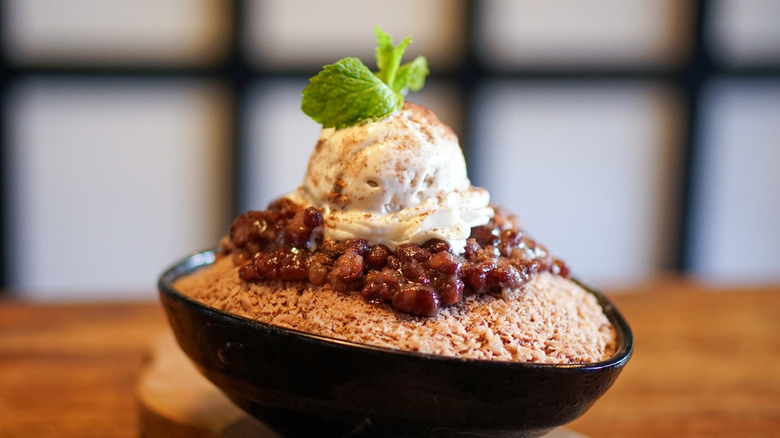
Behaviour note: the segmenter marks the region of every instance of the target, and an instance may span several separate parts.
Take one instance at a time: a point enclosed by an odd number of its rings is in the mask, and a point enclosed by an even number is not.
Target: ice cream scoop
[[[487,224],[494,211],[488,206],[489,194],[485,189],[473,187],[468,179],[465,162],[457,137],[449,127],[441,122],[430,109],[406,102],[402,109],[382,120],[336,130],[332,128],[324,129],[310,159],[302,186],[288,197],[303,204],[315,206],[323,211],[323,231],[325,239],[340,240],[351,238],[365,238],[370,245],[383,244],[393,251],[400,244],[409,243],[420,244],[433,238],[447,241],[456,253],[462,253],[472,227]]]

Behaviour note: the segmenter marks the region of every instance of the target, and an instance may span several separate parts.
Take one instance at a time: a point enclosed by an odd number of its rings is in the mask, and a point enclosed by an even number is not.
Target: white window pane
[[[477,26],[477,41],[478,53],[486,63],[498,68],[530,66],[585,66],[600,67],[623,66],[636,67],[675,64],[691,50],[691,30],[688,24],[691,20],[692,2],[688,0],[664,0],[660,1],[630,0],[615,1],[605,0],[582,1],[578,0],[492,0],[479,3],[480,14]]]
[[[575,274],[599,284],[637,281],[654,274],[669,260],[668,231],[675,213],[668,186],[677,173],[674,140],[679,133],[679,109],[673,95],[663,88],[643,83],[601,84],[555,84],[498,82],[480,89],[476,99],[474,140],[470,146],[472,161],[470,172],[473,182],[490,190],[493,202],[507,206],[525,224],[529,233],[571,264]]]
[[[268,68],[313,68],[332,63],[346,56],[359,57],[373,68],[375,43],[374,26],[378,26],[393,37],[396,43],[406,36],[412,35],[413,43],[407,50],[408,60],[420,54],[427,57],[433,69],[443,69],[457,61],[464,51],[465,2],[458,0],[403,0],[383,2],[369,2],[362,0],[336,0],[324,1],[292,0],[253,0],[248,2],[246,14],[248,23],[247,50],[253,62]]]
[[[780,280],[780,173],[777,168],[780,161],[780,81],[741,82],[737,81],[719,81],[706,88],[703,111],[699,170],[696,182],[694,228],[694,269],[696,273],[716,281],[759,282]]]
[[[226,161],[224,97],[217,90],[201,82],[155,82],[109,81],[100,84],[84,81],[27,80],[14,87],[7,108],[10,135],[11,205],[11,286],[36,298],[58,299],[132,297],[126,292],[139,291],[143,298],[154,298],[156,278],[163,269],[188,253],[214,245],[227,228]]]
[[[243,175],[247,176],[242,182],[246,196],[240,203],[240,211],[266,208],[270,201],[296,189],[302,181],[310,155],[318,139],[321,127],[301,111],[301,92],[309,82],[305,80],[274,80],[264,81],[253,88],[250,93],[248,107],[247,157],[243,162]],[[420,93],[410,93],[407,100],[427,106],[436,111],[439,117],[458,131],[463,116],[458,94],[445,84],[439,84],[435,81],[429,81]]]
[[[223,57],[228,41],[228,10],[215,0],[128,0],[114,1],[92,0],[7,0],[5,4],[4,24],[6,29],[5,50],[11,60],[21,64],[72,62],[95,64],[120,63],[146,63],[160,65],[183,63],[201,64]]]
[[[751,65],[774,64],[780,63],[780,0],[718,0],[712,3],[711,25],[707,27],[707,36],[713,53],[724,61],[737,65]]]
[[[320,126],[301,111],[301,93],[308,81],[304,80],[281,80],[265,82],[251,90],[248,101],[247,116],[247,148],[242,170],[245,180],[241,182],[247,197],[241,200],[239,211],[265,209],[270,201],[294,190],[301,182],[308,162],[308,158],[319,136]]]

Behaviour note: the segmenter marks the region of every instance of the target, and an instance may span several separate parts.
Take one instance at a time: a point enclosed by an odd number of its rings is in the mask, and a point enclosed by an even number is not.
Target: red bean
[[[476,256],[481,248],[477,242],[475,238],[468,238],[466,244],[464,253],[464,257],[469,260],[470,260]]]
[[[421,316],[434,316],[440,307],[458,304],[466,293],[497,293],[506,288],[515,289],[532,280],[539,272],[546,271],[565,277],[570,275],[568,266],[551,255],[547,249],[523,233],[514,218],[498,209],[490,224],[473,228],[462,255],[453,254],[450,244],[439,239],[431,239],[421,245],[402,244],[393,253],[384,245],[369,246],[364,239],[350,239],[338,242],[323,241],[313,232],[323,224],[322,212],[314,207],[301,208],[286,198],[271,203],[268,210],[248,212],[238,217],[231,227],[229,236],[220,243],[221,252],[232,255],[234,263],[239,266],[238,275],[243,281],[258,282],[269,280],[307,281],[317,286],[329,284],[332,289],[341,292],[358,291],[364,299],[374,303],[389,302],[399,311]],[[318,250],[309,251],[312,244],[318,245]]]
[[[323,221],[323,216],[321,211],[313,207],[309,207],[304,210],[304,223],[307,228],[313,229],[317,227],[322,225]]]
[[[254,264],[250,263],[240,266],[238,271],[239,277],[244,281],[250,282],[254,282],[262,280]]]
[[[430,317],[434,316],[438,313],[440,306],[440,301],[437,292],[429,286],[409,283],[402,286],[400,290],[393,296],[392,303],[395,308],[404,312],[419,316],[425,316]]]
[[[451,281],[439,284],[436,288],[440,296],[441,306],[447,306],[455,304],[461,301],[463,296],[464,286],[463,282],[456,278],[452,278]]]
[[[384,245],[375,245],[370,248],[366,257],[366,260],[370,267],[374,269],[380,269],[384,268],[387,263],[387,259],[391,254],[390,250]]]
[[[337,259],[331,272],[331,275],[337,276],[343,280],[348,281],[355,280],[359,278],[363,275],[364,261],[361,256],[353,252],[346,252]]]
[[[402,244],[396,249],[395,254],[398,259],[402,262],[412,261],[421,262],[425,262],[431,257],[431,253],[427,250],[419,246],[412,244]]]
[[[308,279],[309,273],[308,267],[306,261],[306,254],[301,250],[295,251],[286,252],[281,256],[277,262],[279,266],[279,277],[284,280],[299,281],[303,281]]]
[[[473,227],[470,237],[474,238],[480,246],[492,245],[499,240],[498,231],[497,229],[486,225],[484,226]]]
[[[433,269],[444,274],[455,275],[460,269],[460,263],[455,260],[455,256],[449,252],[443,251],[435,254],[428,260],[428,266]]]
[[[434,254],[441,252],[451,252],[451,246],[446,242],[442,240],[438,239],[431,239],[420,245],[425,249]]]

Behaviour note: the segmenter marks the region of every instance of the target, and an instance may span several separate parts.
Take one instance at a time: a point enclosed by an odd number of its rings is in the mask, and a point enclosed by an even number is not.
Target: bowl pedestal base
[[[139,375],[135,390],[139,411],[139,425],[140,435],[145,438],[171,437],[218,438],[284,438],[283,436],[249,415],[235,405],[207,379],[201,375],[177,345],[171,332],[167,331],[159,336],[150,348],[150,359]],[[556,428],[543,438],[588,438],[565,428]]]

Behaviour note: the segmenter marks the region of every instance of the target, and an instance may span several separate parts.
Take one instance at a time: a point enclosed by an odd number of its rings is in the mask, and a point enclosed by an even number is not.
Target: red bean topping
[[[287,224],[284,228],[283,233],[283,244],[298,248],[303,248],[309,239],[312,229],[306,226],[305,219],[305,210],[300,210],[295,215]]]
[[[393,306],[399,310],[413,315],[430,317],[434,316],[438,313],[440,306],[440,302],[438,294],[432,287],[413,283],[408,283],[401,286],[400,290],[394,295],[392,302]]]
[[[307,207],[304,211],[304,223],[307,228],[313,229],[317,227],[322,225],[323,221],[323,216],[321,211],[313,207]]]
[[[481,248],[477,242],[475,238],[469,238],[466,243],[464,255],[466,259],[470,260],[475,257],[478,252]]]
[[[254,265],[259,278],[272,280],[276,279],[279,271],[278,267],[274,262],[278,260],[274,253],[269,254],[258,252],[253,258],[252,262]]]
[[[431,257],[431,253],[427,250],[419,246],[412,244],[402,244],[396,249],[395,254],[398,259],[402,262],[414,261],[419,262],[425,262]]]
[[[402,266],[401,271],[404,277],[411,282],[415,283],[424,284],[430,284],[430,279],[427,271],[422,264],[414,260],[407,260]]]
[[[346,250],[354,253],[361,256],[365,255],[369,248],[365,239],[349,239],[345,241],[346,245]]]
[[[256,267],[253,263],[248,263],[241,266],[238,271],[239,277],[244,281],[250,282],[254,282],[262,280],[262,278],[259,274]]]
[[[332,289],[338,292],[345,292],[349,290],[349,283],[343,279],[335,275],[329,275],[329,283]]]
[[[570,273],[569,268],[567,264],[561,260],[556,259],[551,269],[552,273],[563,277],[568,278]]]
[[[491,268],[489,264],[481,261],[480,263],[468,264],[464,267],[463,272],[464,283],[473,291],[478,294],[484,293],[488,291],[487,282],[488,277],[487,276]]]
[[[428,266],[433,269],[444,274],[455,275],[460,268],[460,263],[456,260],[454,255],[449,252],[443,251],[435,254],[428,259]]]
[[[444,251],[451,252],[451,248],[449,244],[443,240],[437,239],[431,239],[420,245],[425,249],[434,254]]]
[[[387,268],[394,270],[400,270],[402,265],[401,261],[394,255],[392,255],[387,258],[387,265],[386,263]]]
[[[393,252],[383,245],[369,246],[364,239],[350,239],[337,242],[321,241],[321,236],[314,231],[323,224],[322,212],[314,207],[301,208],[286,198],[272,203],[267,210],[248,212],[238,217],[231,226],[229,236],[220,243],[221,252],[232,255],[241,281],[258,282],[268,280],[307,281],[317,286],[329,285],[335,291],[347,293],[358,291],[364,299],[374,303],[388,302],[399,311],[419,316],[435,316],[440,308],[461,302],[465,294],[499,293],[506,288],[515,289],[531,281],[538,272],[546,271],[568,278],[570,269],[564,262],[553,257],[546,248],[525,235],[514,218],[496,207],[494,218],[486,225],[473,228],[463,255],[453,254],[449,244],[439,239],[431,239],[420,245],[403,243]]]
[[[391,301],[393,297],[394,293],[399,289],[401,284],[405,283],[405,279],[396,271],[389,269],[384,269],[380,271],[369,271],[365,277],[365,284],[361,290],[361,295],[370,301],[380,302],[383,300]]]
[[[326,266],[319,264],[313,263],[309,265],[308,274],[308,278],[311,283],[316,286],[320,286],[324,285],[327,281],[327,275],[329,271]]]
[[[447,306],[455,304],[461,301],[463,296],[464,286],[463,282],[453,277],[450,281],[441,283],[435,285],[435,290],[437,290],[440,296],[441,306]]]
[[[390,250],[384,245],[375,245],[370,248],[367,255],[366,260],[371,268],[375,269],[379,269],[384,268],[387,263],[387,259],[391,254]]]
[[[331,275],[336,276],[343,280],[348,281],[355,280],[361,277],[363,273],[364,262],[362,257],[356,253],[347,251],[337,259],[331,272]]]
[[[503,289],[507,288],[510,289],[514,289],[520,286],[523,282],[518,270],[511,265],[500,265],[495,269],[491,270],[488,276],[489,282],[497,288]]]
[[[309,272],[306,260],[306,256],[304,252],[300,250],[296,251],[285,252],[277,263],[280,265],[279,270],[279,278],[284,280],[295,281],[304,281],[308,279]]]
[[[390,292],[390,286],[389,284],[377,281],[372,281],[369,276],[377,271],[374,271],[366,275],[366,283],[361,290],[361,296],[365,299],[370,302],[378,303],[382,302],[384,296],[388,296]]]
[[[518,230],[513,229],[509,229],[501,232],[500,236],[500,240],[498,244],[499,254],[505,257],[510,257],[513,250],[519,248],[523,243],[523,234]]]
[[[492,245],[499,240],[498,229],[487,225],[483,226],[473,227],[470,237],[474,238],[480,246]]]

